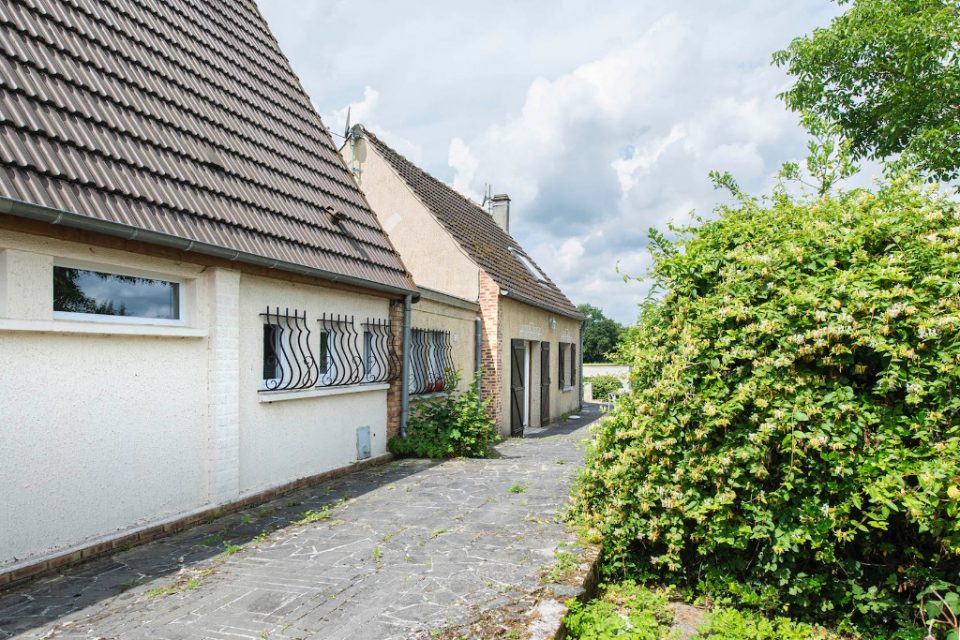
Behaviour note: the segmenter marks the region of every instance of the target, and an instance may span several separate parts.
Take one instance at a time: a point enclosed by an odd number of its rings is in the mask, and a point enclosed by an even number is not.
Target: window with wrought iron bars
[[[396,379],[400,371],[400,363],[396,352],[391,324],[387,320],[367,319],[358,330],[353,316],[323,313],[318,320],[318,330],[313,333],[306,312],[275,309],[268,307],[266,313],[260,314],[263,319],[263,364],[262,391],[284,391],[302,389],[345,386],[370,383],[386,383]]]
[[[452,346],[451,335],[449,331],[418,329],[411,329],[410,362],[410,393],[415,394],[438,393],[446,390],[448,374],[454,370],[455,366],[452,355]]]

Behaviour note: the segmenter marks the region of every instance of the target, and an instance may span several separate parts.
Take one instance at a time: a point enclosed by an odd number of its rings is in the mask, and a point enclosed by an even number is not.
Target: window
[[[366,383],[382,383],[392,381],[399,372],[399,361],[395,353],[391,324],[386,321],[366,321],[361,332],[356,330],[353,318],[348,316],[322,314],[318,331],[311,331],[306,313],[268,308],[266,313],[260,314],[263,319],[263,374],[261,391],[273,391],[345,386]]]
[[[448,374],[455,369],[452,357],[452,346],[449,332],[436,330],[412,329],[411,334],[410,363],[411,363],[410,392],[414,394],[433,393],[445,390]]]
[[[181,322],[181,282],[169,281],[55,265],[53,269],[53,309],[57,318],[111,319],[131,322],[176,323]]]
[[[539,283],[544,284],[549,282],[546,276],[533,262],[530,258],[523,253],[511,247],[510,252],[529,272]]]
[[[576,355],[576,346],[571,343],[565,343],[561,342],[559,345],[559,366],[558,371],[559,375],[558,384],[560,389],[569,389],[576,385],[578,365]]]

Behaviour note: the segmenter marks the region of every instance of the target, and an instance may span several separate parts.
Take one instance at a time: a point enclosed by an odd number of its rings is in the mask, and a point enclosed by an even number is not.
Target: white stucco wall
[[[53,257],[93,265],[121,267],[190,280],[191,298],[206,293],[199,267],[0,231],[0,257],[4,302],[0,320],[0,389],[4,390],[0,410],[0,567],[38,556],[201,507],[207,502],[205,475],[207,352],[204,338],[167,335],[168,328],[158,328],[156,335],[76,334],[67,332],[72,323],[56,324],[51,309]],[[206,320],[202,309],[191,303],[190,326],[202,326]],[[49,332],[21,329],[33,327],[57,328]],[[121,328],[108,325],[95,327],[109,332]]]
[[[383,298],[244,274],[239,271],[158,258],[0,229],[0,459],[0,573],[238,499],[243,496],[356,462],[356,427],[370,426],[373,457],[385,453],[386,390],[344,394],[340,390],[268,403],[262,403],[262,313],[267,305],[305,309],[314,327],[321,312],[355,315],[359,324],[368,318],[387,319],[389,301]],[[52,309],[52,268],[55,263],[182,281],[184,289],[184,321],[181,326],[78,321],[55,318]]]
[[[260,402],[266,395],[257,391],[260,385],[262,368],[262,321],[259,316],[267,306],[306,310],[316,336],[318,316],[323,312],[355,316],[356,328],[368,318],[387,320],[390,305],[386,299],[245,275],[241,278],[240,385],[240,494],[247,495],[295,479],[342,467],[356,461],[356,428],[370,426],[372,457],[386,453],[386,390],[305,398],[268,403]]]

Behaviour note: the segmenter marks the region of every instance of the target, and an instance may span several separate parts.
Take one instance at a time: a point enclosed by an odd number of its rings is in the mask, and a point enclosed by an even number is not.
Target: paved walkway
[[[587,407],[581,418],[499,446],[499,459],[444,461],[403,460],[355,473],[284,497],[250,511],[233,514],[166,539],[95,561],[0,596],[0,638],[296,639],[305,638],[372,640],[407,639],[469,620],[481,609],[509,604],[512,594],[535,588],[542,568],[552,565],[559,544],[573,542],[572,535],[557,521],[583,454],[578,444],[587,434],[584,426],[599,415],[595,405]]]

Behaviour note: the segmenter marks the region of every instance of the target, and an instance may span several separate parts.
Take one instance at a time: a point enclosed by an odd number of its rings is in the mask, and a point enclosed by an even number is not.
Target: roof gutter
[[[247,252],[222,247],[201,241],[187,239],[169,234],[143,229],[126,224],[103,220],[0,196],[0,213],[103,234],[124,239],[191,252],[241,263],[319,278],[325,280],[401,296],[413,296],[415,300],[419,298],[419,293],[415,291],[276,259],[261,256]]]
[[[562,316],[582,322],[586,319],[581,313],[572,313],[563,311],[536,301],[527,297],[501,288],[500,295],[517,300],[526,304],[555,313]]]

